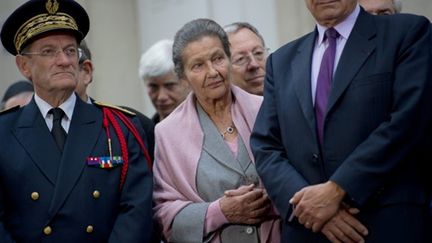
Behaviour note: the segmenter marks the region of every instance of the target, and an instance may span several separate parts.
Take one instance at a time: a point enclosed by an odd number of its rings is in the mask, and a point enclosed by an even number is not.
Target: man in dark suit
[[[79,42],[85,37],[89,28],[89,18],[84,9],[75,1],[67,0],[32,0],[25,3],[12,13],[3,25],[1,32],[1,40],[4,46],[11,54],[16,55],[16,62],[21,73],[33,83],[35,94],[28,106],[8,110],[0,115],[0,242],[150,242],[152,231],[152,176],[144,155],[145,149],[134,139],[137,132],[129,127],[131,123],[136,124],[135,118],[115,108],[86,104],[74,92],[78,77]]]
[[[426,18],[411,15],[373,16],[361,9],[356,0],[342,0],[328,1],[306,0],[307,6],[318,24],[314,31],[280,48],[268,58],[263,103],[252,134],[251,143],[256,158],[257,170],[273,202],[284,219],[282,238],[284,242],[325,242],[329,240],[337,242],[428,242],[426,231],[429,231],[427,208],[428,197],[425,179],[422,174],[428,158],[424,156],[427,141],[425,137],[427,125],[431,122],[432,75],[431,36],[430,23]]]

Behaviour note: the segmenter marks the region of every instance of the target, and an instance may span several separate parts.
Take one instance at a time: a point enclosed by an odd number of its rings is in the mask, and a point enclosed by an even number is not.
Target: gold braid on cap
[[[45,32],[49,30],[62,29],[69,29],[78,31],[78,27],[73,17],[65,13],[57,12],[58,8],[58,3],[54,0],[54,4],[49,0],[48,0],[46,4],[46,8],[49,13],[40,14],[30,19],[23,24],[18,30],[15,35],[14,40],[15,48],[19,54],[23,45],[26,41],[39,34]]]

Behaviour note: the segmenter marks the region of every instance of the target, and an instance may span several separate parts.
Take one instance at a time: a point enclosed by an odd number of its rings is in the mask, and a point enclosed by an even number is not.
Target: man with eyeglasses
[[[257,95],[262,95],[263,93],[266,61],[268,53],[268,49],[265,47],[265,43],[263,38],[256,28],[250,24],[245,22],[236,22],[224,27],[224,29],[228,35],[232,57],[232,76],[233,83],[248,92]]]
[[[7,51],[16,56],[16,63],[20,71],[34,86],[35,96],[26,107],[10,109],[0,114],[0,242],[149,242],[152,234],[152,178],[147,150],[137,136],[141,132],[136,118],[121,109],[88,104],[80,99],[74,92],[77,84],[80,52],[77,46],[89,31],[89,18],[85,10],[73,0],[30,0],[19,7],[10,15],[3,25],[0,36],[3,45]]]

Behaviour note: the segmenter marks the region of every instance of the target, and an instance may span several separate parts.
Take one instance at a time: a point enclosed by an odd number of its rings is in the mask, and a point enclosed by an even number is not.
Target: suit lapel
[[[222,138],[217,137],[217,136],[212,135],[210,136],[206,136],[203,149],[216,161],[224,165],[229,169],[234,171],[240,175],[243,176],[244,174],[243,170],[239,167],[239,165],[234,157],[234,156],[225,143],[217,140]]]
[[[59,163],[60,163],[61,155],[58,149],[56,149],[56,144],[34,100],[34,98],[28,105],[24,107],[22,112],[13,130],[14,135],[28,153],[32,160],[48,180],[51,184],[55,184]]]
[[[204,140],[203,149],[216,161],[224,165],[228,168],[236,172],[241,175],[244,175],[243,171],[238,163],[233,163],[236,161],[233,155],[223,140],[218,131],[216,127],[202,108],[198,103],[197,108],[200,121],[204,134]]]
[[[314,108],[312,103],[311,88],[311,68],[312,54],[314,49],[314,45],[317,31],[314,31],[307,36],[300,46],[297,51],[297,55],[293,59],[291,63],[293,78],[292,76],[292,80],[294,84],[294,88],[304,115],[312,132],[316,137],[316,128],[315,115]]]
[[[337,101],[352,81],[360,69],[363,64],[374,50],[376,45],[375,40],[376,30],[374,27],[373,18],[361,10],[361,11],[354,27],[348,39],[341,56],[334,76],[333,85],[328,103],[328,112],[332,109]]]
[[[102,127],[102,114],[100,110],[94,106],[85,103],[78,98],[77,99],[74,110],[68,135],[64,149],[62,159],[58,173],[56,185],[52,203],[49,212],[51,216],[55,214],[61,206],[66,198],[75,186],[86,165],[86,159],[90,154],[100,134]]]

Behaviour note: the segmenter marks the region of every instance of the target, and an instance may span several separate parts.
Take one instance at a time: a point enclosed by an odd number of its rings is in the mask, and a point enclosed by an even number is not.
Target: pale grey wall
[[[274,13],[276,8],[275,1],[271,0],[208,0],[204,1],[200,0],[138,0],[138,24],[141,42],[140,54],[146,50],[157,41],[164,38],[173,38],[177,30],[181,28],[188,21],[198,18],[209,18],[213,19],[223,26],[236,21],[248,21],[257,27],[265,38],[268,46],[273,49],[279,46],[279,36],[277,32],[277,17]],[[143,97],[143,103],[149,104],[148,98],[145,94]],[[147,109],[152,110],[151,106]]]
[[[402,0],[402,12],[418,14],[418,15],[422,15],[428,17],[432,22],[432,1],[430,0]]]
[[[23,79],[22,75],[19,72],[15,64],[15,58],[6,51],[0,43],[0,99],[2,98],[5,91],[9,84],[19,79]],[[0,26],[2,26],[6,18],[17,6],[26,1],[22,0],[0,0]]]
[[[142,101],[143,92],[137,74],[137,65],[139,58],[138,50],[140,41],[137,26],[137,21],[136,0],[78,0],[87,11],[90,17],[91,25],[89,33],[86,39],[88,45],[93,54],[92,57],[95,68],[93,82],[89,90],[89,94],[96,99],[105,102],[118,105],[124,105],[131,106],[141,111],[145,112],[145,105]]]
[[[87,41],[93,53],[95,68],[94,82],[89,90],[90,95],[100,100],[115,104],[128,105],[134,107],[148,115],[152,115],[154,110],[147,97],[142,82],[138,76],[138,64],[141,53],[158,40],[164,38],[172,38],[176,31],[185,23],[190,20],[201,17],[211,18],[223,25],[236,21],[249,21],[258,28],[265,38],[268,45],[273,51],[283,44],[300,36],[312,30],[314,23],[302,0],[78,0],[89,13],[91,21],[91,26]],[[15,65],[14,58],[1,47],[0,52],[0,96],[2,96],[7,86],[14,81],[22,78]],[[424,15],[432,19],[432,0],[404,0],[402,11]],[[0,0],[0,23],[16,8],[25,0]]]

